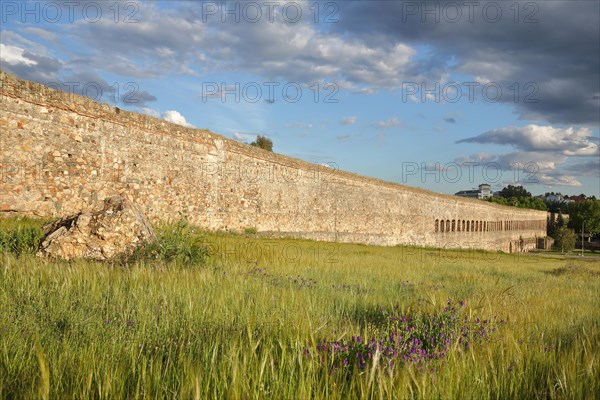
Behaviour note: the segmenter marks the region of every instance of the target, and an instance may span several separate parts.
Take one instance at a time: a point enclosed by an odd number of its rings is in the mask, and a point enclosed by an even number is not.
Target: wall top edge
[[[101,103],[80,95],[61,91],[42,84],[22,79],[0,70],[0,96],[12,98],[41,106],[56,108],[86,116],[126,126],[148,129],[158,134],[166,134],[175,135],[182,140],[207,143],[217,140],[222,141],[224,150],[243,154],[249,157],[286,166],[310,170],[315,170],[318,165],[299,159],[263,150],[234,140],[206,129],[185,127],[157,118],[143,114],[121,109],[106,103]],[[453,202],[458,205],[481,208],[486,208],[513,214],[535,216],[539,218],[546,218],[548,212],[531,209],[524,209],[485,202],[481,200],[466,198],[438,193],[428,190],[414,187],[340,170],[334,170],[330,177],[341,178],[407,192],[436,199]]]

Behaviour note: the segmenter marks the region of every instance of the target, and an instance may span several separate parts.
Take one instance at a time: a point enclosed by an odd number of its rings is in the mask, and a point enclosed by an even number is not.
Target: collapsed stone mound
[[[70,260],[77,258],[100,260],[107,260],[123,254],[129,254],[142,244],[157,239],[146,217],[135,205],[118,195],[105,199],[103,208],[99,211],[83,213],[65,217],[44,227],[46,234],[36,254],[41,257]]]

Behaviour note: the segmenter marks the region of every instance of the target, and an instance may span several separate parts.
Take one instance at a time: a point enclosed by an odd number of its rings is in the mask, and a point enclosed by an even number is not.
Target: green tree
[[[523,186],[518,186],[508,185],[508,186],[502,189],[499,194],[502,197],[506,198],[510,198],[514,197],[518,199],[525,198],[530,198],[532,197],[531,193],[526,190]]]
[[[490,197],[486,200],[489,202],[498,204],[503,205],[508,205],[507,199],[500,197]]]
[[[565,220],[561,212],[559,211],[558,215],[555,221],[551,219],[548,220],[548,225],[547,229],[548,233],[549,236],[555,239],[557,239],[557,235],[559,231],[559,229],[564,227],[565,225]]]
[[[576,241],[576,236],[573,230],[563,226],[562,228],[557,229],[555,247],[561,249],[562,254],[563,253],[572,251],[575,247]]]
[[[530,208],[545,211],[549,210],[546,204],[541,198],[532,198],[530,204]]]
[[[512,206],[522,208],[527,208],[545,211],[549,209],[546,204],[542,199],[532,197],[530,193],[523,188],[523,186],[515,186],[509,185],[500,191],[500,197],[496,197],[488,198],[488,201],[499,204]]]
[[[563,212],[559,212],[557,219],[557,220],[556,224],[559,229],[565,226],[565,222],[564,217],[562,213]]]
[[[252,146],[258,147],[265,150],[270,151],[272,152],[273,144],[272,140],[264,136],[258,135],[255,141],[249,144]]]
[[[548,209],[547,205],[545,204],[543,200],[539,198],[529,197],[522,197],[524,198],[517,199],[517,207],[533,209],[545,211]]]
[[[563,211],[561,207],[562,204],[565,204],[555,201],[549,201],[545,202],[548,211],[556,213],[556,212]]]
[[[578,203],[569,203],[568,208],[569,218],[568,227],[578,232],[581,232],[582,226],[585,223],[584,231],[587,233],[596,234],[600,234],[600,200],[588,200]]]

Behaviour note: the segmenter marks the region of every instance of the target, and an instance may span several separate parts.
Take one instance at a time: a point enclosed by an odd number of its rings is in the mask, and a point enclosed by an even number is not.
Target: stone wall
[[[207,131],[187,128],[158,119],[98,103],[84,97],[55,90],[0,72],[1,187],[0,211],[56,217],[101,206],[103,199],[116,194],[123,194],[137,203],[152,220],[178,219],[183,213],[194,223],[212,230],[241,230],[254,227],[260,232],[323,240],[387,245],[414,244],[422,246],[476,248],[516,252],[536,248],[536,238],[546,236],[547,213],[501,206],[481,201],[445,195],[340,171],[258,149]]]

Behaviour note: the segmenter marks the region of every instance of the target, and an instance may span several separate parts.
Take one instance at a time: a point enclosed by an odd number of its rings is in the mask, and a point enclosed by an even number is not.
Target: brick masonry
[[[243,231],[246,227],[277,236],[291,236],[321,240],[385,245],[412,244],[421,246],[470,248],[518,252],[536,248],[536,238],[546,236],[547,212],[501,206],[481,201],[445,195],[336,170],[255,148],[205,130],[187,128],[158,119],[95,102],[85,97],[59,91],[0,72],[0,131],[1,159],[0,210],[3,214],[12,213],[59,217],[81,211],[101,208],[104,199],[117,194],[124,195],[141,207],[151,220],[174,220],[185,214],[191,222],[208,229]]]

